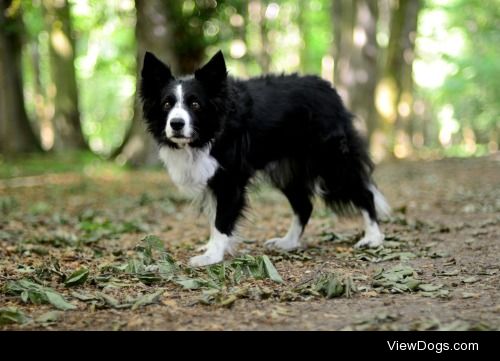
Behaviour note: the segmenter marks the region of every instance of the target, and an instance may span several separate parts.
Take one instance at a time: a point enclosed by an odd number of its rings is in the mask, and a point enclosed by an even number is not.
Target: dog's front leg
[[[189,262],[190,266],[195,267],[199,267],[221,262],[226,252],[231,253],[233,240],[232,238],[234,229],[237,221],[240,216],[245,205],[245,188],[246,182],[238,181],[218,172],[212,179],[209,184],[210,191],[212,192],[212,209],[215,209],[215,216],[209,214],[211,226],[211,233],[209,241],[206,245],[204,254],[191,258]]]

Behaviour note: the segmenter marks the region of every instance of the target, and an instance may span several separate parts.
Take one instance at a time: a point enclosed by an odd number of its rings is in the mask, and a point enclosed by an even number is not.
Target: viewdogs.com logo
[[[477,351],[479,347],[478,343],[455,343],[451,344],[447,343],[435,343],[423,341],[401,343],[397,341],[387,341],[388,346],[390,351],[433,351],[437,353],[441,353],[444,351]]]

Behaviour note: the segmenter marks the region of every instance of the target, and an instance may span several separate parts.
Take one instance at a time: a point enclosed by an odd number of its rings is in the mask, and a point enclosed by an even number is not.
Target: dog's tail
[[[373,194],[376,211],[379,218],[384,219],[390,219],[392,211],[392,210],[389,204],[386,199],[376,186],[373,184],[370,185],[370,190]]]

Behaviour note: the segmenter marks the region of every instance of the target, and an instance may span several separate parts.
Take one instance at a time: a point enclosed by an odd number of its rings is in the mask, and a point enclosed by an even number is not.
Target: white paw
[[[366,235],[360,240],[356,243],[354,247],[357,248],[367,247],[374,248],[379,246],[383,244],[384,238],[384,234],[380,233],[378,234],[374,234]]]
[[[265,242],[265,247],[270,248],[280,249],[285,251],[289,251],[294,250],[300,247],[301,245],[299,241],[297,240],[285,237],[283,238],[274,238],[269,240]]]
[[[189,260],[189,266],[192,267],[201,267],[221,262],[223,261],[223,254],[222,254],[205,253],[205,254],[193,257]]]

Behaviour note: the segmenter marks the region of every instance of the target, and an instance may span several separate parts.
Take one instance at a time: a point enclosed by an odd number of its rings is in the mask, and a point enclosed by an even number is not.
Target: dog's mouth
[[[182,135],[174,135],[170,137],[169,136],[169,140],[175,143],[180,145],[184,145],[189,143],[193,140],[192,139],[191,137],[186,137]]]

